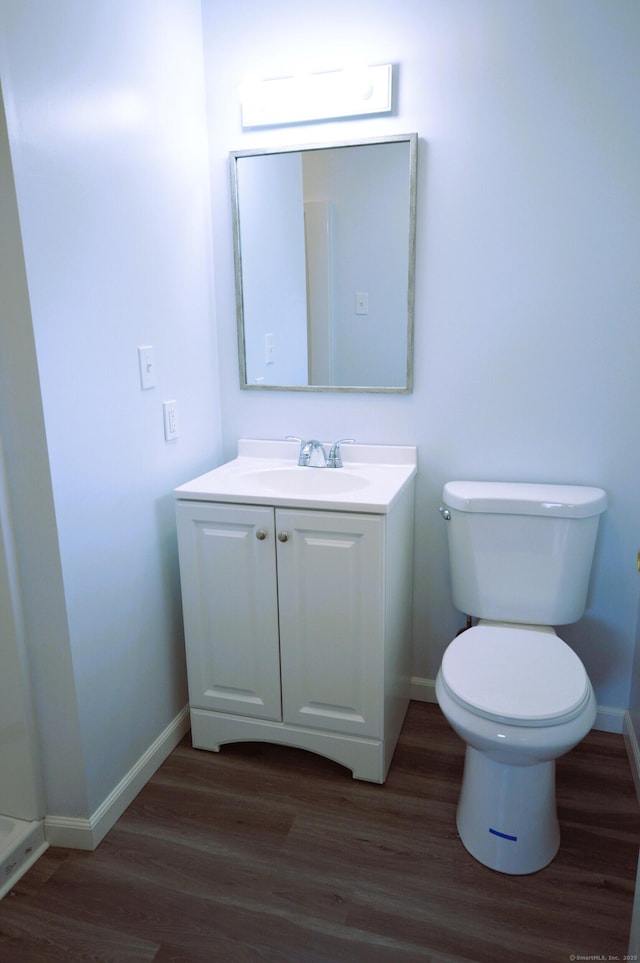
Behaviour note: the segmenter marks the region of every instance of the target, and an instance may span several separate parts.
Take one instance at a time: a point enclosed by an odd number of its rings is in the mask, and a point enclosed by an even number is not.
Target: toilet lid
[[[479,625],[464,632],[451,642],[444,654],[441,671],[442,679],[451,696],[458,702],[481,716],[498,721],[529,726],[557,724],[578,715],[590,696],[591,686],[582,662],[571,648],[549,629],[511,626]]]

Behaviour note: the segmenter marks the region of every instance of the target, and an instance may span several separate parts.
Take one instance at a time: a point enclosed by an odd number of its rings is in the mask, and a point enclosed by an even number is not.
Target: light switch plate
[[[139,364],[141,388],[145,390],[156,386],[155,365],[152,346],[138,346],[138,352]]]

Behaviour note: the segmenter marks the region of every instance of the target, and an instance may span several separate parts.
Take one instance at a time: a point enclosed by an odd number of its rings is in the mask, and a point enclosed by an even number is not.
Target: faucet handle
[[[327,467],[336,468],[341,468],[343,465],[340,449],[341,444],[346,443],[355,443],[355,438],[344,438],[336,441],[330,450],[327,462]]]
[[[288,435],[285,436],[285,440],[290,440],[298,442],[300,446],[298,458],[298,466],[307,466],[309,462],[309,451],[307,447],[310,444],[298,436]]]
[[[299,453],[299,465],[303,456],[303,450],[306,443],[303,439],[297,436],[287,435],[284,440],[289,440],[297,442],[300,446]]]

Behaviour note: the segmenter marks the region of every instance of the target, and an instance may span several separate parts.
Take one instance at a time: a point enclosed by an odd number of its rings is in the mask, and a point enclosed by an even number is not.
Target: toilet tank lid
[[[443,500],[446,506],[460,511],[499,514],[514,514],[577,518],[588,517],[604,512],[607,506],[606,492],[600,488],[569,485],[514,482],[459,481],[446,482],[443,491]]]

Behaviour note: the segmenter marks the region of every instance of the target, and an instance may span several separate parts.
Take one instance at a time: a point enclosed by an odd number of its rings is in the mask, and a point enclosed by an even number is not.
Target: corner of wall
[[[91,851],[95,849],[149,780],[189,730],[189,707],[185,706],[146,751],[89,818],[74,818],[52,815],[45,816],[46,841],[51,845]]]

